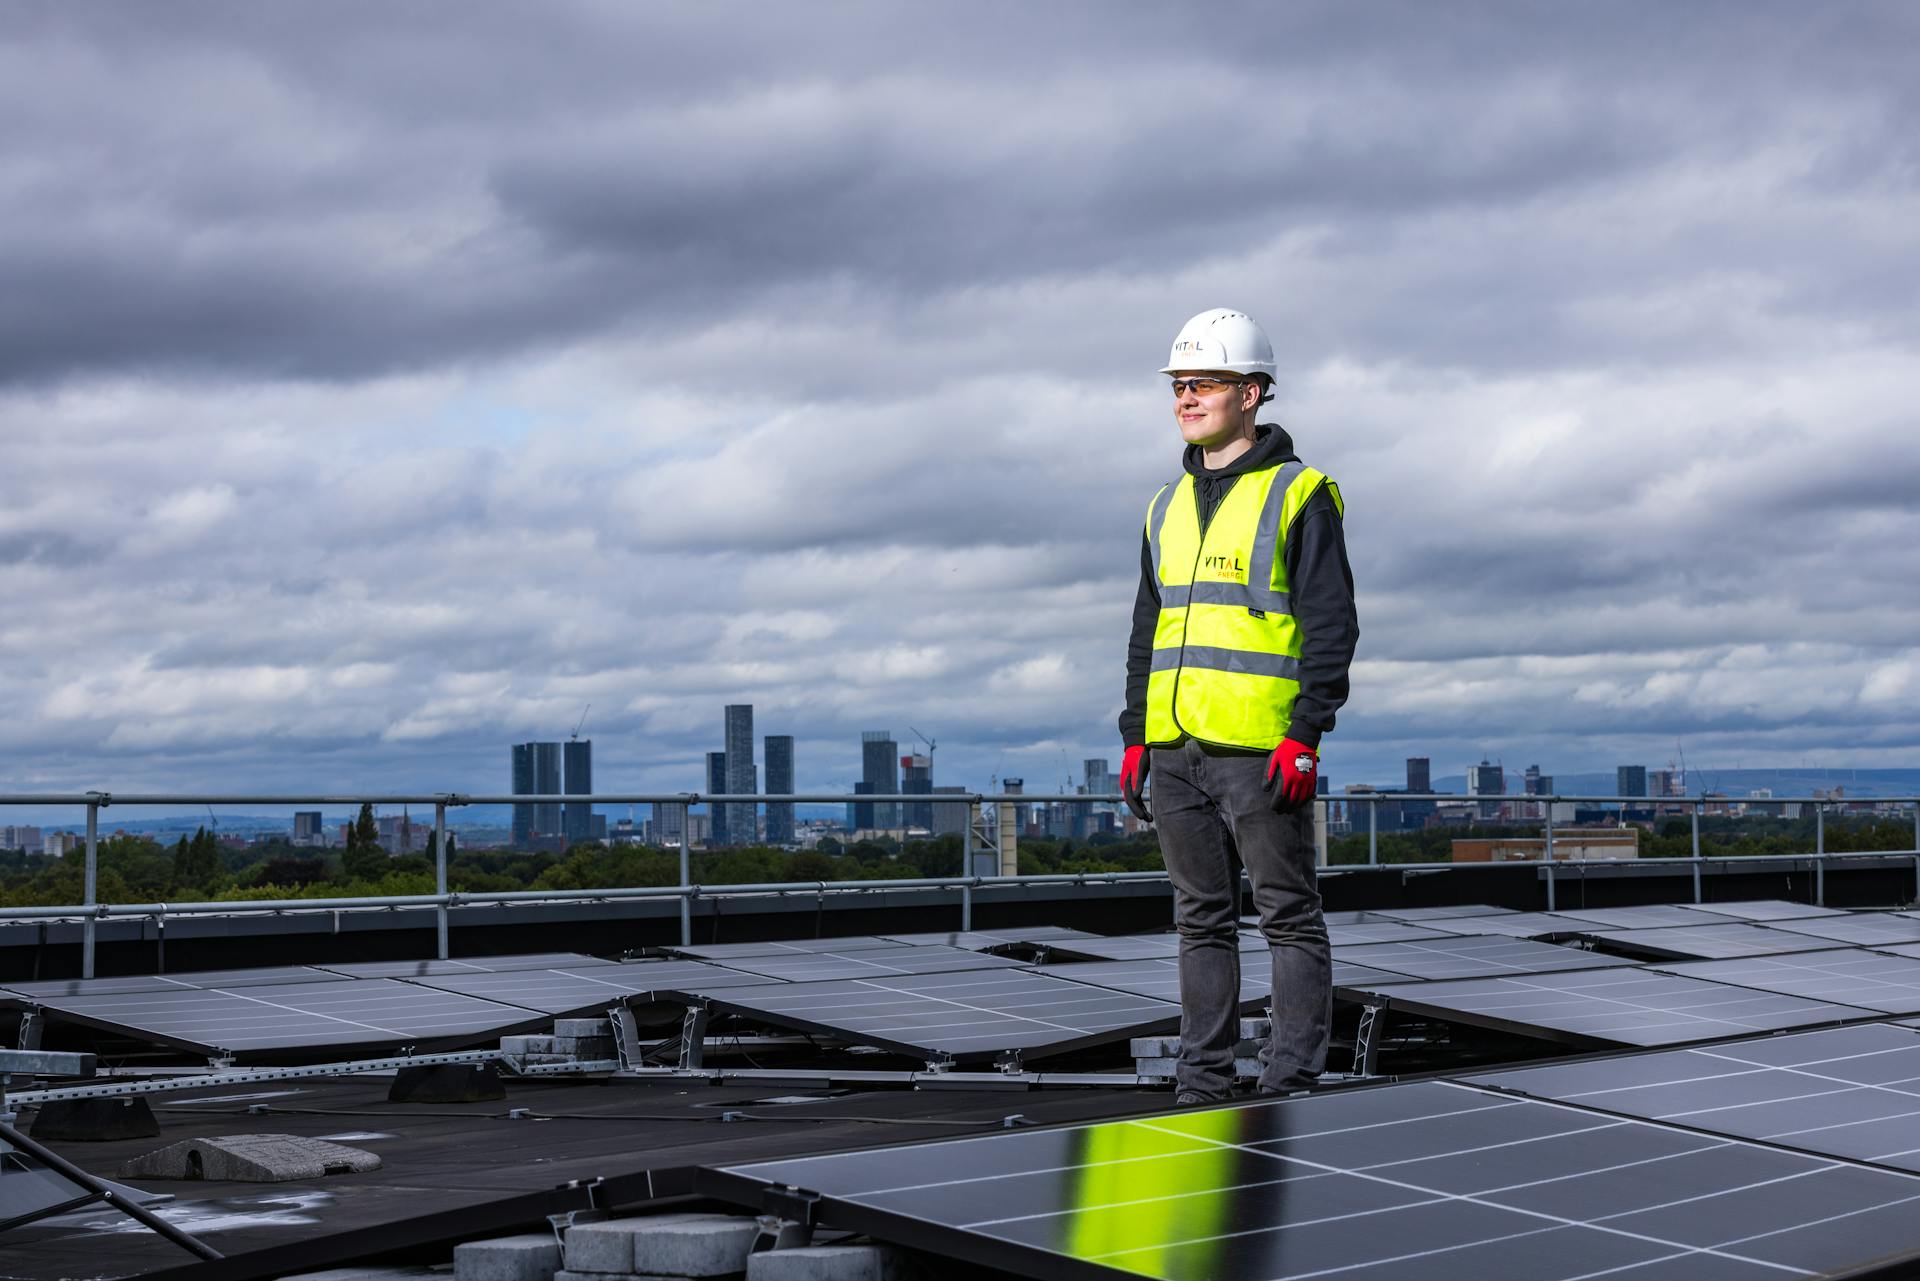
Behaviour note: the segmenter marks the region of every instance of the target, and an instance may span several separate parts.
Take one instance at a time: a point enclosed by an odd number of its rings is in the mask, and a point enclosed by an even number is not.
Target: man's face
[[[1175,415],[1182,437],[1187,443],[1210,446],[1230,439],[1242,430],[1249,410],[1259,403],[1260,391],[1256,382],[1242,380],[1242,376],[1230,372],[1196,370],[1175,372],[1171,379],[1186,384],[1175,396]],[[1192,379],[1206,379],[1210,377],[1220,380],[1223,385],[1203,395],[1190,385]]]

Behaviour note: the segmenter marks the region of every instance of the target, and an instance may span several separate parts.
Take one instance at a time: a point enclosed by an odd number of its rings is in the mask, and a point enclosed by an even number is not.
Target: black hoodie
[[[1352,577],[1345,549],[1342,518],[1324,486],[1305,504],[1285,538],[1284,557],[1291,604],[1303,644],[1297,695],[1289,737],[1309,747],[1317,747],[1322,735],[1334,728],[1336,714],[1349,695],[1349,668],[1359,635]],[[1154,634],[1161,605],[1148,536],[1143,528],[1140,580],[1127,656],[1126,706],[1118,721],[1124,744],[1129,747],[1145,742],[1146,700]],[[1279,426],[1257,425],[1253,448],[1220,470],[1204,468],[1202,447],[1189,444],[1184,453],[1185,471],[1193,477],[1202,534],[1225,495],[1240,475],[1297,458],[1290,435]]]

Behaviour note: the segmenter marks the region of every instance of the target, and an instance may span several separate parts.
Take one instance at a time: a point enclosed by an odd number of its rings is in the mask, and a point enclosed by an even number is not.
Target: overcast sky
[[[1362,631],[1350,702],[1324,749],[1332,783],[1394,780],[1411,753],[1452,774],[1482,754],[1563,774],[1686,753],[1695,764],[1901,766],[1920,762],[1920,362],[1920,10],[1905,4],[1228,4],[963,4],[732,5],[544,2],[539,4],[5,4],[0,86],[0,790],[507,789],[510,742],[565,737],[590,701],[599,790],[699,788],[726,702],[753,702],[759,732],[796,734],[800,787],[846,791],[868,727],[937,737],[940,783],[1023,775],[1039,791],[1120,750],[1115,725],[1144,504],[1180,463],[1161,363],[1187,316],[1223,304],[1258,317],[1280,352],[1274,417],[1343,489]]]

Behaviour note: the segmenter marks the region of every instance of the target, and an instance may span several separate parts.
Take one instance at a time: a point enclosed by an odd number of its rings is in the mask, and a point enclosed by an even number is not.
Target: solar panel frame
[[[1696,910],[1726,916],[1755,923],[1763,923],[1776,920],[1805,919],[1847,914],[1845,910],[1784,900],[1743,900],[1718,903],[1702,902],[1687,905]]]
[[[908,946],[950,946],[982,951],[1019,945],[1042,946],[1052,943],[1100,937],[1089,932],[1059,926],[1023,926],[1001,929],[881,935],[877,937]]]
[[[1761,1032],[1878,1018],[1874,1011],[1680,977],[1642,966],[1399,985],[1349,985],[1335,995],[1419,1016],[1580,1046],[1666,1046],[1741,1037]]]
[[[1697,926],[1725,923],[1725,917],[1698,911],[1692,905],[1652,904],[1621,907],[1594,907],[1580,906],[1555,908],[1557,913],[1591,922],[1595,927],[1618,930]]]
[[[1346,962],[1411,978],[1433,981],[1482,976],[1523,974],[1631,966],[1633,962],[1600,953],[1496,935],[1488,936],[1445,936],[1432,940],[1418,940],[1338,948],[1335,954]]]
[[[315,967],[351,978],[411,978],[474,973],[499,973],[537,969],[572,969],[615,965],[619,962],[577,953],[537,953],[471,958],[369,961],[321,964]]]
[[[183,972],[175,974],[117,976],[88,979],[39,980],[7,983],[1,990],[31,999],[124,995],[176,991],[191,991],[343,981],[346,977],[309,966],[271,966],[258,968]]]
[[[664,994],[717,1011],[910,1055],[957,1061],[990,1059],[1013,1050],[1031,1058],[1059,1054],[1173,1027],[1181,1015],[1179,1005],[1053,977],[1032,969],[1019,967],[878,979],[865,979],[727,989],[702,998],[690,993]]]
[[[544,1018],[534,1011],[455,993],[432,990],[398,980],[341,978],[338,982],[115,994],[36,1000],[32,1004],[58,1020],[201,1054],[231,1053],[238,1056],[352,1046],[424,1046],[454,1048],[545,1024]]]
[[[1836,1001],[1887,1015],[1920,1015],[1920,959],[1861,948],[1839,948],[1782,955],[1658,964],[1648,968],[1690,978],[1816,1000]]]
[[[1558,912],[1511,912],[1489,917],[1458,917],[1432,921],[1426,926],[1437,933],[1464,935],[1503,935],[1509,937],[1542,940],[1575,936],[1593,927],[1593,923],[1572,915]]]
[[[419,986],[519,1007],[552,1017],[603,1009],[664,991],[697,995],[732,988],[780,983],[773,980],[705,962],[678,960],[650,960],[605,967],[581,967],[577,969],[521,970],[482,974],[433,976],[406,980]]]
[[[1465,1083],[1589,1109],[1787,1147],[1814,1154],[1920,1174],[1920,1033],[1900,1024],[1879,1022],[1700,1047],[1649,1051],[1600,1059],[1513,1069],[1459,1078]]]
[[[1889,912],[1854,912],[1844,916],[1773,922],[1763,928],[1833,940],[1839,943],[1873,947],[1920,942],[1920,919]]]
[[[1180,999],[1177,959],[1149,958],[1136,960],[1078,962],[1031,969],[1030,972],[1178,1003]],[[1240,1012],[1249,1013],[1266,1006],[1272,998],[1271,967],[1257,958],[1255,964],[1248,964],[1243,955],[1240,978]],[[1333,962],[1333,984],[1410,981],[1398,976],[1337,960]]]
[[[1452,936],[1451,932],[1434,927],[1389,921],[1327,926],[1329,941],[1336,948],[1381,943],[1438,939]]]
[[[847,936],[833,938],[754,941],[735,943],[717,943],[682,945],[676,944],[662,945],[661,950],[673,956],[686,959],[716,961],[764,956],[806,954],[818,952],[833,952],[842,953],[863,950],[909,946],[881,936]]]
[[[1496,906],[1480,904],[1476,905],[1451,905],[1374,909],[1366,909],[1366,915],[1377,919],[1416,923],[1465,917],[1503,915],[1515,910]]]
[[[1000,968],[1020,968],[1025,962],[962,948],[922,945],[848,953],[812,953],[806,955],[735,959],[722,963],[726,968],[772,980],[795,983],[869,977],[894,977],[906,975]]]
[[[1581,937],[1641,957],[1659,960],[1720,959],[1796,953],[1843,948],[1840,943],[1770,929],[1761,925],[1729,920],[1716,924],[1625,930],[1598,930],[1585,933]]]
[[[813,1196],[823,1224],[899,1241],[970,1263],[1037,1278],[1202,1277],[1220,1281],[1330,1275],[1561,1279],[1604,1274],[1633,1281],[1836,1272],[1913,1253],[1912,1218],[1920,1180],[1736,1140],[1445,1082],[1427,1081],[1110,1121],[784,1159],[708,1166],[695,1173],[696,1190],[757,1209],[775,1187]]]

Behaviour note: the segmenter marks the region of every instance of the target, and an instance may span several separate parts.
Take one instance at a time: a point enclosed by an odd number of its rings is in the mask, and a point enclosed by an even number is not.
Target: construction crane
[[[578,741],[580,732],[583,727],[591,708],[591,702],[588,701],[570,736],[570,741]]]
[[[930,770],[932,765],[935,751],[937,747],[937,742],[929,738],[910,725],[909,729],[926,747]]]

